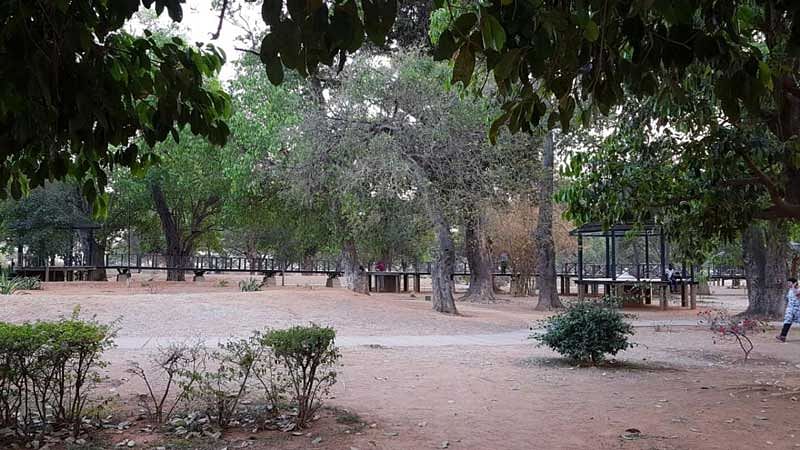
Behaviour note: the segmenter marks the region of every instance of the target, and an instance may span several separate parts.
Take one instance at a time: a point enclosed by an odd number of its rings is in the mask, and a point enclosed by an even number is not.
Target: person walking
[[[787,280],[788,288],[786,299],[787,304],[784,316],[784,323],[780,334],[776,337],[780,342],[785,342],[790,328],[793,323],[800,323],[800,297],[798,299],[800,287],[796,278],[790,278]]]

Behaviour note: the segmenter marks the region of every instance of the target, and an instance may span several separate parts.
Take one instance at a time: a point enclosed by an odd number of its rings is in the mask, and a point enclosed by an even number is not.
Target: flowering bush
[[[701,324],[708,325],[715,337],[718,336],[722,339],[735,339],[739,345],[744,354],[744,360],[747,361],[754,347],[754,345],[750,337],[757,333],[764,333],[771,327],[767,321],[752,318],[733,316],[726,310],[707,310],[699,313]]]

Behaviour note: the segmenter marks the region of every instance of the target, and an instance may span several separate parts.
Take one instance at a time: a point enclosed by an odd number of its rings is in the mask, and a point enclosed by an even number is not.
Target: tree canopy
[[[141,6],[154,8],[159,15],[165,10],[173,20],[180,21],[183,15],[180,0],[107,1],[103,0],[62,0],[43,2],[12,0],[0,4],[0,114],[0,199],[10,195],[17,199],[29,188],[42,185],[46,180],[64,179],[68,174],[81,182],[83,195],[95,202],[96,210],[105,211],[105,198],[101,195],[107,182],[106,169],[119,166],[137,169],[156,161],[156,156],[140,148],[132,139],[140,135],[150,147],[171,137],[178,138],[180,129],[189,125],[192,132],[216,144],[223,144],[230,132],[224,119],[230,110],[230,100],[218,84],[206,82],[219,71],[226,57],[214,47],[189,45],[178,37],[163,41],[146,31],[143,36],[134,36],[121,29]]]

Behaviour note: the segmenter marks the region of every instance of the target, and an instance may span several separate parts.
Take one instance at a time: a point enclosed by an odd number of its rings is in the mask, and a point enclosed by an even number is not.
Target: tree
[[[556,272],[555,247],[553,239],[553,183],[555,146],[552,131],[545,136],[543,151],[543,179],[541,185],[539,199],[539,216],[535,236],[538,251],[537,262],[537,283],[539,291],[539,298],[536,310],[546,310],[561,307],[556,284]]]
[[[29,196],[18,201],[6,200],[2,205],[2,220],[3,238],[11,247],[28,248],[28,255],[36,260],[33,264],[44,266],[58,255],[68,259],[72,250],[69,245],[75,238],[72,227],[87,220],[87,216],[82,210],[80,203],[82,200],[76,188],[72,185],[57,182],[48,184],[32,191]]]
[[[574,154],[564,173],[571,183],[558,195],[568,205],[567,216],[579,223],[599,221],[607,226],[621,222],[646,223],[656,221],[664,227],[680,256],[696,263],[701,262],[722,243],[742,240],[750,303],[747,314],[776,316],[781,314],[780,300],[787,273],[786,264],[788,245],[786,223],[776,220],[765,222],[753,218],[771,201],[760,188],[751,184],[746,161],[731,158],[745,150],[755,153],[768,154],[774,151],[774,142],[762,133],[752,134],[722,129],[701,139],[692,140],[683,133],[667,129],[655,138],[635,115],[621,115],[619,128],[598,144],[590,144],[589,151]]]
[[[106,169],[122,166],[136,169],[152,163],[151,153],[143,151],[131,140],[139,135],[150,147],[175,135],[185,126],[216,144],[223,144],[229,133],[224,118],[230,108],[229,98],[217,85],[204,82],[217,73],[224,61],[223,55],[213,46],[198,47],[187,45],[178,37],[161,43],[151,35],[134,36],[121,30],[140,6],[140,1],[70,0],[32,3],[28,1],[12,0],[0,5],[0,45],[3,61],[0,74],[0,199],[10,195],[17,199],[30,188],[40,186],[48,179],[64,179],[68,174],[82,183],[82,192],[93,203],[95,212],[105,212],[104,186],[107,182]],[[182,11],[179,0],[142,0],[147,9],[154,4],[159,15],[165,8],[173,20],[181,21]]]
[[[463,98],[445,88],[447,67],[412,53],[398,55],[381,65],[366,56],[353,62],[337,89],[331,91],[324,110],[315,112],[304,121],[303,136],[309,140],[303,148],[316,156],[304,159],[308,164],[326,168],[306,178],[306,183],[316,183],[315,178],[327,177],[333,183],[323,192],[336,192],[339,197],[353,199],[354,210],[361,211],[378,199],[401,199],[410,207],[420,201],[434,232],[436,245],[430,250],[435,261],[432,270],[434,310],[455,314],[452,279],[456,258],[456,248],[452,233],[454,224],[467,223],[471,232],[485,233],[475,225],[486,202],[506,195],[505,185],[511,158],[530,154],[520,151],[521,141],[509,139],[496,147],[488,146],[485,129],[487,117],[491,115],[491,105],[479,99]],[[480,273],[489,281],[486,285],[491,299],[491,266]],[[320,189],[307,189],[317,194]]]
[[[189,268],[189,260],[193,255],[200,240],[215,231],[223,203],[230,190],[230,181],[225,177],[223,153],[201,138],[183,132],[178,142],[169,140],[152,149],[160,161],[159,165],[148,168],[142,176],[129,175],[127,180],[114,183],[119,187],[127,186],[129,190],[117,192],[121,196],[140,196],[137,200],[128,201],[140,205],[145,205],[158,216],[164,241],[164,252],[167,258],[167,281],[181,281],[185,279],[184,268]],[[118,177],[125,178],[121,172]]]

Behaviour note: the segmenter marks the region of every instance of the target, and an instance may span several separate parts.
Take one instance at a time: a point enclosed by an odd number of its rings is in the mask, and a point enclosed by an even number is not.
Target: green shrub
[[[579,362],[589,362],[596,364],[604,359],[605,354],[615,355],[620,351],[630,348],[633,344],[628,341],[628,336],[634,334],[633,327],[624,320],[626,316],[618,310],[603,304],[598,304],[591,302],[579,302],[571,305],[564,312],[546,319],[544,333],[530,336],[542,345],[546,346],[562,355]]]
[[[289,383],[298,412],[296,425],[300,428],[305,428],[321,405],[321,399],[328,395],[330,388],[336,381],[336,375],[335,365],[340,355],[334,344],[335,332],[332,328],[312,326],[297,326],[283,330],[275,330],[267,332],[264,336],[264,343],[271,348],[277,358],[286,369]]]
[[[0,295],[9,295],[13,294],[17,291],[23,289],[19,278],[13,278],[3,271],[0,271]]]
[[[24,290],[42,290],[42,285],[41,280],[37,277],[18,277],[14,279],[18,281],[19,288],[17,289]]]
[[[252,292],[261,290],[261,283],[257,279],[253,278],[249,278],[248,280],[243,280],[239,282],[239,287],[242,292]]]
[[[36,431],[50,426],[71,431],[74,435],[78,435],[90,392],[100,378],[99,370],[107,365],[101,358],[103,351],[113,346],[114,331],[112,325],[78,319],[77,310],[72,316],[55,322],[42,322],[18,324],[0,323],[0,426],[15,428],[19,435],[28,438]]]

